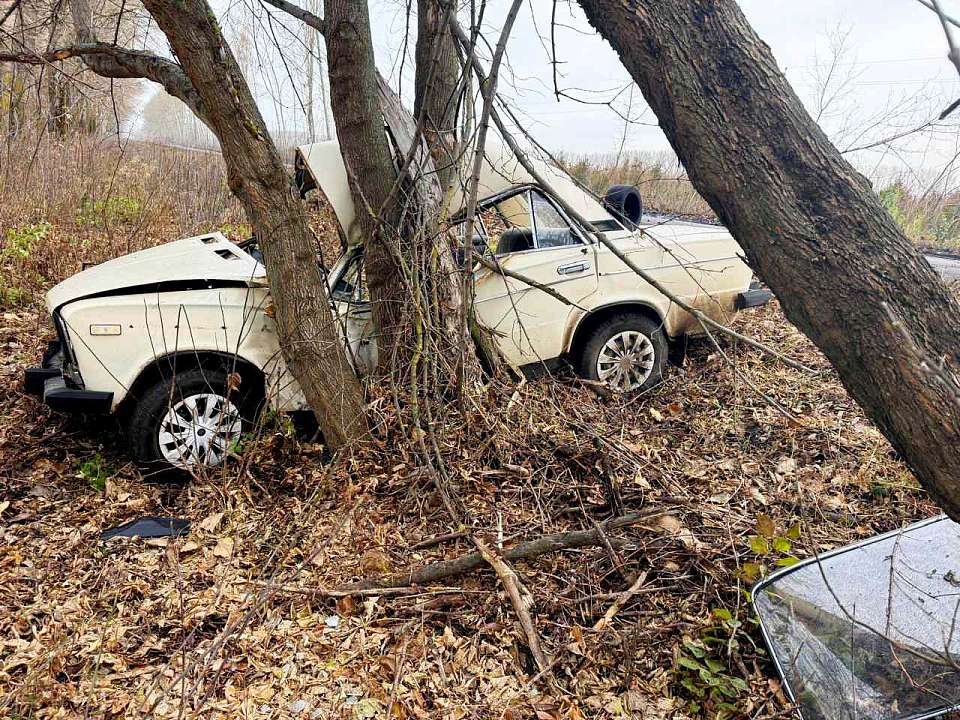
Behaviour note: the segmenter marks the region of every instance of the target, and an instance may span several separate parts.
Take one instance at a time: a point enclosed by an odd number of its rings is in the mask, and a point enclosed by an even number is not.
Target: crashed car
[[[282,361],[275,323],[270,314],[268,280],[254,240],[236,245],[217,232],[146,249],[84,270],[52,288],[45,298],[58,338],[48,346],[41,367],[26,370],[25,386],[53,409],[65,412],[117,414],[122,420],[133,456],[143,464],[183,468],[220,463],[252,423],[264,401],[281,413],[307,410],[304,396]],[[543,370],[567,361],[582,376],[621,391],[645,390],[659,381],[672,346],[703,331],[699,321],[643,280],[589,233],[602,230],[627,256],[687,304],[724,323],[738,310],[767,302],[771,294],[755,286],[739,246],[723,227],[643,215],[637,189],[618,185],[601,202],[554,165],[537,161],[537,171],[551,187],[541,187],[507,150],[488,150],[480,182],[480,204],[472,243],[492,255],[502,267],[550,287],[574,304],[569,305],[530,285],[477,265],[474,269],[476,315],[492,332],[504,358],[517,367]],[[364,289],[362,252],[348,250],[328,273],[331,295],[355,369],[365,373],[377,360],[369,303]],[[339,220],[344,238],[355,236],[355,214],[341,153],[335,141],[297,148],[296,174],[304,193],[317,186]],[[566,214],[557,196],[593,226],[583,227]]]

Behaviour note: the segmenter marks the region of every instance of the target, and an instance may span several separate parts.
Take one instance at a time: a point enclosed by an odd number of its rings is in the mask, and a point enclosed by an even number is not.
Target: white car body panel
[[[63,324],[84,388],[113,393],[113,408],[123,402],[143,371],[158,362],[170,362],[179,353],[211,352],[243,359],[264,371],[270,404],[282,411],[305,409],[304,396],[281,359],[264,266],[218,232],[181,240],[112,260],[80,272],[51,289],[46,305]],[[518,367],[562,357],[570,350],[580,321],[596,310],[624,305],[649,307],[661,318],[668,337],[699,333],[699,323],[629,269],[605,247],[590,240],[589,234],[571,224],[583,244],[541,248],[499,255],[497,260],[504,266],[555,289],[575,305],[567,305],[541,291],[478,266],[475,270],[477,314],[493,330],[506,360]],[[723,227],[672,221],[642,224],[642,232],[615,229],[606,234],[640,266],[686,302],[720,321],[728,321],[734,312],[735,297],[749,287],[752,275],[735,241]],[[354,225],[355,213],[342,159],[335,141],[298,148],[298,155],[334,209],[348,238]],[[356,369],[362,373],[374,366],[377,358],[368,303],[333,298],[341,329]],[[497,196],[519,186],[533,186],[533,179],[508,152],[494,147],[488,154],[481,177],[480,198]],[[558,168],[535,160],[557,193],[587,219],[614,227],[623,227],[600,203]],[[330,280],[332,290],[348,264],[347,255],[332,268]],[[450,206],[458,209],[464,199],[456,195]]]

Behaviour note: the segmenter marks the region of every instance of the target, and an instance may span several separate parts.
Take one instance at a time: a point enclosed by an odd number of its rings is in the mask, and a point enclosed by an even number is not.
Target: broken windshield
[[[759,583],[754,592],[754,604],[771,652],[793,700],[797,703],[804,720],[915,720],[943,715],[960,705],[960,526],[942,516],[800,563]]]

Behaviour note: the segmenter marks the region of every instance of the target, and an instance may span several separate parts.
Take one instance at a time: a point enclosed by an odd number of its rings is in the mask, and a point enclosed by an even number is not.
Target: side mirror
[[[603,206],[617,217],[626,220],[635,225],[639,222],[643,212],[642,198],[637,187],[629,185],[612,185],[607,191],[602,201]]]

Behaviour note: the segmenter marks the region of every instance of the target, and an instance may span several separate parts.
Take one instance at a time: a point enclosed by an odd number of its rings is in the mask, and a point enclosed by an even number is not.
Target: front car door
[[[490,200],[481,205],[478,231],[484,235],[488,248],[502,267],[551,288],[571,303],[582,306],[585,299],[597,291],[596,248],[550,198],[536,188],[524,188]],[[572,320],[583,311],[523,282],[481,267],[476,274],[474,305],[478,319],[495,334],[499,348],[508,362],[517,366],[554,360],[563,354],[567,340],[567,329],[573,326]]]
[[[373,334],[372,311],[363,270],[363,257],[361,252],[355,251],[344,256],[334,267],[331,272],[333,279],[331,294],[337,320],[347,348],[349,357],[359,375],[368,375],[377,364],[377,349]]]

